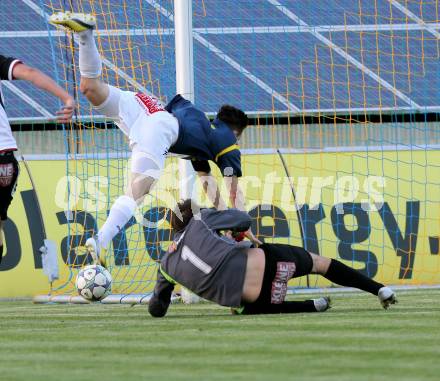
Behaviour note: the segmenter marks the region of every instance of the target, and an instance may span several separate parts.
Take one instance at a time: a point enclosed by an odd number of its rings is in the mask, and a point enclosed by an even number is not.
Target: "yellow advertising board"
[[[276,153],[243,155],[243,175],[240,184],[246,198],[247,209],[253,218],[253,230],[263,240],[304,246],[309,250],[328,257],[338,258],[383,283],[405,285],[440,284],[439,238],[440,232],[440,151],[419,151],[299,153],[283,153],[290,179]],[[57,243],[61,279],[53,284],[58,293],[72,293],[75,270],[87,260],[82,244],[103,222],[113,200],[123,191],[126,161],[113,159],[109,162],[102,160],[77,160],[66,163],[62,160],[30,161],[29,166],[38,196],[36,201],[30,179],[22,163],[18,188],[9,212],[9,219],[5,226],[6,252],[0,267],[0,297],[30,296],[49,292],[48,281],[42,270],[39,250],[45,238],[40,216],[40,210],[47,237]],[[169,244],[170,236],[164,208],[174,206],[178,193],[178,169],[175,159],[168,159],[165,172],[154,192],[146,198],[145,206],[113,242],[113,251],[109,253],[115,292],[130,292],[141,293],[152,290],[155,277],[156,261]],[[329,286],[325,279],[314,276],[309,278],[311,286]],[[305,279],[291,281],[293,286],[306,286]],[[196,198],[203,202],[199,184],[196,183]]]

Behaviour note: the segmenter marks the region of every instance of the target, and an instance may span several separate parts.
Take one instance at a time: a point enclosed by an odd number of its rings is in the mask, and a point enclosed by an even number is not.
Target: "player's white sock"
[[[81,76],[88,78],[97,78],[101,76],[102,68],[102,61],[96,45],[95,40],[93,34],[93,30],[89,29],[82,32],[78,33],[79,43],[79,65]]]
[[[134,215],[137,205],[134,199],[128,196],[124,195],[119,197],[112,206],[109,214],[106,221],[102,227],[97,234],[99,243],[100,246],[105,249],[107,248],[110,242],[120,231],[130,219]]]

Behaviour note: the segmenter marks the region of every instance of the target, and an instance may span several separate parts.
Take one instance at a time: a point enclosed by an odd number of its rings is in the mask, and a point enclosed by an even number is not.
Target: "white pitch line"
[[[193,37],[200,43],[210,50],[215,54],[221,59],[227,63],[232,67],[258,86],[270,95],[289,108],[290,111],[299,112],[300,110],[299,108],[290,102],[283,96],[257,77],[251,73],[232,58],[204,38],[198,33],[193,31]],[[174,17],[168,10],[163,7],[155,0],[144,0],[149,4],[160,12],[171,21],[174,21]]]
[[[42,8],[34,3],[30,0],[22,0],[22,2],[29,6],[32,9],[38,14],[42,17],[46,19],[47,17],[47,16]]]
[[[2,85],[3,85],[22,99],[45,117],[51,119],[55,119],[55,116],[37,102],[30,97],[25,93],[13,84],[10,82],[6,81],[2,81]]]
[[[425,29],[425,27],[415,23],[413,24],[373,24],[351,25],[330,25],[306,26],[300,25],[290,26],[270,26],[248,27],[229,27],[207,28],[195,28],[192,30],[202,35],[209,34],[215,34],[219,35],[226,34],[271,34],[294,33],[310,33],[314,31],[319,32],[357,32],[390,31],[397,31],[420,30]],[[428,25],[432,30],[440,29],[440,23],[429,23]]]
[[[428,145],[412,145],[414,146],[404,145],[364,146],[344,146],[320,148],[278,148],[282,154],[305,154],[328,153],[339,153],[362,152],[392,152],[415,151],[438,151],[440,148],[440,144],[430,144]],[[23,154],[24,158],[29,161],[54,160],[64,160],[69,159],[86,160],[91,159],[95,160],[116,159],[127,159],[130,155],[130,151],[113,152],[89,154]],[[240,149],[242,155],[277,155],[277,149],[269,148],[261,148],[251,149]],[[170,155],[166,157],[179,157],[174,155]]]
[[[400,24],[374,24],[352,25],[331,25],[307,26],[271,26],[249,27],[231,27],[209,28],[193,28],[193,31],[201,35],[207,35],[212,34],[216,35],[239,34],[274,34],[309,33],[313,31],[320,32],[358,32],[399,31],[414,31],[427,30],[433,33],[440,35],[436,30],[440,28],[440,23],[425,23]],[[101,36],[147,36],[174,35],[174,29],[170,28],[157,29],[145,28],[135,28],[133,29],[115,29],[95,31],[96,35]],[[66,32],[59,30],[29,30],[27,31],[0,31],[0,38],[33,38],[54,36],[59,37],[64,36]]]
[[[416,145],[409,145],[397,144],[395,145],[385,145],[381,146],[377,145],[373,146],[342,146],[318,148],[279,148],[279,151],[283,154],[302,154],[325,153],[339,153],[362,152],[381,152],[412,151],[421,151],[434,150],[436,151],[440,149],[440,144]],[[244,155],[258,155],[277,154],[277,149],[271,148],[256,148],[242,149],[239,151]]]
[[[421,110],[423,108],[385,80],[381,78],[371,70],[364,65],[335,44],[331,41],[316,31],[312,30],[310,33],[315,37],[333,50],[338,54],[351,63],[360,70],[369,76],[374,80],[390,91],[403,101],[408,104],[415,109]],[[281,5],[278,0],[266,0],[271,4],[276,7],[279,11],[297,23],[302,26],[309,26],[305,22],[292,12],[286,7]]]
[[[326,115],[341,115],[361,113],[373,114],[379,111],[382,115],[393,114],[397,112],[405,112],[409,113],[414,110],[408,106],[404,106],[400,107],[362,108],[349,108],[327,109],[305,109],[301,110],[301,116],[313,116],[317,114]],[[268,110],[245,110],[246,114],[251,117],[269,118],[278,117],[289,117],[288,110],[280,110],[276,111]],[[43,117],[10,117],[8,119],[11,124],[21,124],[31,122],[45,123],[50,121],[50,119]],[[85,122],[89,122],[94,121],[103,122],[111,119],[101,115],[94,115],[93,118],[89,115],[78,115],[78,121]],[[424,111],[427,112],[440,112],[440,105],[434,106],[425,106]],[[209,117],[215,117],[216,112],[208,112],[205,114]]]
[[[174,34],[174,30],[168,29],[150,29],[141,28],[137,29],[115,29],[99,31],[95,31],[94,34],[98,36],[145,36],[170,35]],[[60,37],[64,36],[66,32],[61,30],[31,30],[29,31],[0,31],[0,38],[29,38],[52,37]]]
[[[402,5],[396,0],[388,0],[391,4],[392,5],[398,9],[407,16],[418,24],[422,29],[426,30],[438,39],[440,39],[440,33],[438,32],[431,26],[427,24],[420,18],[412,12],[409,9]]]

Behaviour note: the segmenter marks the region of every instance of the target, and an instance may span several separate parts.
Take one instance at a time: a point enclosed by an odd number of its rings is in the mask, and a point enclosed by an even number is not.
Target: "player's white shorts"
[[[98,112],[114,120],[117,125],[130,138],[130,147],[132,151],[131,171],[135,173],[140,173],[158,179],[164,166],[165,157],[170,147],[177,141],[179,130],[178,121],[174,116],[166,111],[164,107],[156,98],[140,93],[136,93],[129,91],[124,91],[109,85],[109,96],[100,106],[94,107]]]

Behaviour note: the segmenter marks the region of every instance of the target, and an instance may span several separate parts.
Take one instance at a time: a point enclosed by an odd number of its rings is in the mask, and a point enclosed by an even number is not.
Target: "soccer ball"
[[[77,276],[75,284],[78,291],[79,295],[88,300],[93,301],[99,301],[103,299],[110,294],[111,290],[112,278],[108,270],[103,267],[99,265],[89,265],[80,270]]]

